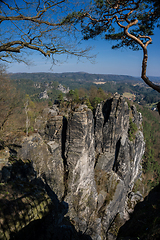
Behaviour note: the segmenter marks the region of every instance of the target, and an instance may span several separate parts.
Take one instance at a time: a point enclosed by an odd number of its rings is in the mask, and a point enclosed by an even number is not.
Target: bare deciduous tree
[[[77,48],[76,35],[73,41],[74,29],[72,23],[64,21],[64,17],[73,11],[74,5],[72,1],[70,3],[66,0],[32,0],[23,0],[19,1],[17,0],[13,0],[9,1],[1,0],[0,3],[0,24],[1,28],[0,39],[0,60],[8,62],[16,61],[20,62],[21,61],[28,63],[25,57],[24,53],[30,55],[32,51],[36,51],[47,57],[52,57],[53,63],[55,63],[55,54],[59,54],[74,55],[78,57],[88,57],[87,53],[89,49],[83,49]]]

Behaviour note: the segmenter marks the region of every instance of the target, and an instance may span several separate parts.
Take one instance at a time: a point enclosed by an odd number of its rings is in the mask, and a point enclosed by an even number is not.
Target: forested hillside
[[[160,143],[160,118],[158,112],[156,112],[149,110],[146,106],[142,107],[142,106],[136,104],[138,110],[142,113],[143,119],[143,131],[146,144],[145,152],[143,160],[143,164],[144,182],[146,186],[148,186],[149,190],[159,184],[160,180],[160,147],[159,149]]]
[[[98,89],[99,87],[106,92],[113,94],[117,92],[122,95],[125,93],[129,93],[133,94],[131,98],[138,102],[142,105],[149,104],[152,109],[159,100],[159,93],[150,88],[145,85],[142,80],[130,76],[114,75],[89,74],[87,73],[27,73],[18,73],[16,74],[11,74],[9,75],[15,85],[15,87],[25,94],[29,94],[32,99],[37,101],[39,100],[38,95],[46,89],[49,96],[49,100],[53,101],[57,98],[60,93],[57,89],[58,85],[61,84],[66,87],[68,87],[73,90],[78,89],[84,89],[84,91],[90,91],[92,85]],[[160,82],[160,78],[152,78]]]
[[[38,73],[11,73],[10,76],[11,79],[29,79],[34,81],[35,82],[42,82],[47,81],[45,82],[54,81],[72,81],[95,82],[95,81],[100,82],[104,81],[105,82],[110,81],[129,82],[139,82],[140,80],[139,78],[131,77],[133,76],[121,75],[103,74],[91,74],[84,72],[75,72],[57,73],[46,73],[40,72]]]

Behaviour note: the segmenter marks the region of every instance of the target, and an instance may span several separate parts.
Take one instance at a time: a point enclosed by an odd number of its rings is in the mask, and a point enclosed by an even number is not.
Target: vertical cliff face
[[[118,213],[123,217],[123,215],[128,194],[132,189],[135,179],[139,177],[141,173],[141,161],[144,151],[144,143],[143,134],[141,130],[142,119],[140,113],[138,113],[135,107],[129,108],[123,97],[116,95],[114,97],[98,105],[94,117],[91,111],[86,105],[82,105],[67,113],[65,118],[55,105],[49,112],[44,131],[39,125],[40,134],[36,134],[24,139],[22,146],[18,153],[19,158],[32,160],[34,167],[40,177],[44,172],[49,185],[57,195],[60,201],[65,201],[68,205],[68,211],[66,215],[74,225],[77,231],[87,234],[93,239],[107,239],[107,232],[112,222]],[[133,131],[132,126],[136,126]]]
[[[81,106],[81,108],[78,108],[75,112],[71,113],[68,119],[66,146],[65,152],[66,156],[66,160],[68,169],[67,192],[64,200],[69,203],[69,209],[68,216],[73,220],[77,230],[88,233],[92,232],[94,236],[98,237],[98,227],[99,221],[96,216],[97,200],[97,196],[96,185],[94,177],[95,153],[94,123],[93,119],[93,115],[91,111],[85,106]]]
[[[100,199],[99,207],[98,211],[101,217],[102,227],[104,235],[106,231],[115,217],[117,213],[123,214],[128,192],[131,192],[135,180],[141,172],[141,167],[140,163],[144,152],[144,142],[143,135],[141,131],[141,127],[142,121],[141,114],[136,111],[135,107],[129,108],[127,103],[123,98],[118,95],[117,94],[114,98],[107,101],[98,105],[95,116],[95,145],[97,157],[95,166],[95,170],[99,194],[97,199]],[[136,124],[137,130],[134,134],[134,140],[130,142],[129,138],[128,133],[130,129],[129,120],[130,115],[132,119],[131,121]]]

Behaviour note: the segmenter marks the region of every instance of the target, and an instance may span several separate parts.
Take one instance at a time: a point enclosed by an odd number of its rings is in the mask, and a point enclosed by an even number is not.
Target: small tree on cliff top
[[[0,38],[0,60],[7,62],[11,62],[15,61],[28,63],[24,56],[24,53],[30,55],[34,51],[41,53],[44,57],[52,57],[53,63],[55,63],[55,56],[61,54],[70,55],[74,55],[78,57],[88,57],[87,53],[89,49],[81,49],[77,48],[76,39],[75,37],[73,42],[74,30],[75,30],[70,22],[63,21],[64,17],[70,13],[74,7],[74,3],[67,0],[22,0],[12,0],[10,1],[0,0],[0,25],[1,29]]]

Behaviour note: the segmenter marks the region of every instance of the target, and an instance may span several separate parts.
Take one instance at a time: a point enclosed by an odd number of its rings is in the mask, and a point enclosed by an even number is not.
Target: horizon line
[[[49,71],[44,72],[38,71],[40,72],[9,72],[6,74],[16,74],[21,73],[19,74],[23,73],[21,74],[25,73],[29,74],[44,73],[55,74],[59,74],[74,73],[84,73],[94,75],[108,75],[123,76],[127,76],[136,78],[140,78],[141,80],[141,76],[135,76],[126,74],[122,74],[106,73],[93,73],[82,71],[74,71],[76,72],[72,71],[74,72],[70,71],[66,72],[67,71],[63,72],[47,72]],[[158,76],[148,75],[148,77],[150,77],[159,78],[160,76],[160,75]]]

